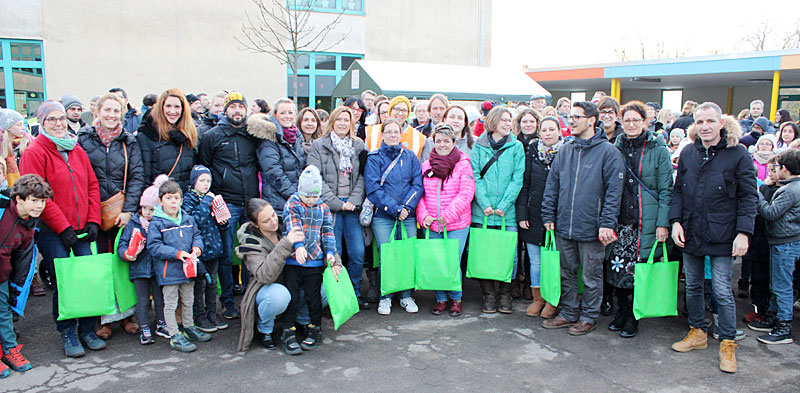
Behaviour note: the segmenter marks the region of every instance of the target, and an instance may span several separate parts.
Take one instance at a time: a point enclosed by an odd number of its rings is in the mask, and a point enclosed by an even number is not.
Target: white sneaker
[[[401,299],[400,301],[400,305],[409,313],[417,313],[419,310],[417,305],[412,297],[407,297],[409,298]]]
[[[793,305],[796,310],[800,311],[800,299],[799,299],[795,301]]]
[[[378,314],[383,315],[388,315],[391,313],[391,309],[392,299],[390,298],[386,298],[384,299],[380,299],[379,305],[377,309]]]

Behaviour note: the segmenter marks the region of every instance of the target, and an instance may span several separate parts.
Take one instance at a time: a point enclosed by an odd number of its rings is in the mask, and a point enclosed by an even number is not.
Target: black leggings
[[[302,288],[310,317],[310,323],[316,326],[320,326],[321,322],[322,306],[320,289],[322,284],[322,278],[325,267],[305,267],[293,265],[286,265],[284,268],[284,284],[291,294],[291,301],[284,313],[283,322],[285,327],[290,327],[296,320],[296,314],[300,304],[300,294]]]
[[[149,278],[140,278],[132,280],[134,284],[137,295],[136,315],[138,323],[141,327],[149,326],[148,319],[148,315],[150,303],[151,288],[153,300],[155,304],[155,313],[158,321],[164,322],[164,303],[161,289],[158,285],[155,277]]]
[[[613,292],[617,299],[618,309],[621,312],[632,313],[632,302],[633,288],[620,288],[609,286],[613,288]]]

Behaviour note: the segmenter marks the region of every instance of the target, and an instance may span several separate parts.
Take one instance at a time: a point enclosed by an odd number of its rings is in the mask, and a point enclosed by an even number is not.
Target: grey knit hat
[[[61,102],[65,109],[69,109],[71,107],[77,106],[84,107],[78,98],[74,96],[69,94],[64,94],[66,95],[62,96]]]
[[[321,195],[322,181],[321,175],[319,169],[313,165],[309,165],[304,169],[299,178],[298,185],[298,191],[301,196],[314,197],[318,197]]]
[[[4,131],[15,124],[19,122],[24,120],[21,114],[15,111],[10,109],[2,108],[0,111],[0,130]]]

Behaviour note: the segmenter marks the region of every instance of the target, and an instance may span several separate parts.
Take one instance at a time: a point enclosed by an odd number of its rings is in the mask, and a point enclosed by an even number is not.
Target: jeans
[[[244,207],[232,204],[226,204],[231,214],[228,230],[222,233],[222,239],[224,255],[220,260],[218,269],[221,291],[220,299],[223,306],[226,310],[231,309],[235,309],[235,301],[233,295],[233,286],[232,263],[234,241],[239,222],[244,218]],[[243,287],[247,287],[248,274],[243,263],[241,267],[242,283]]]
[[[4,282],[0,283],[0,344],[2,344],[2,348],[7,351],[17,346],[17,338],[13,326],[13,315],[9,305],[9,279]]]
[[[164,303],[162,290],[158,285],[155,277],[148,278],[140,278],[132,280],[136,291],[137,296],[136,315],[139,326],[149,326],[148,315],[150,304],[150,297],[152,292],[153,301],[155,306],[155,312],[157,321],[164,322]]]
[[[570,240],[556,236],[556,242],[560,251],[561,273],[561,285],[560,316],[569,321],[581,320],[585,322],[596,323],[599,315],[603,294],[603,265],[605,257],[605,247],[598,241],[591,241],[587,242]],[[578,300],[578,281],[577,272],[580,265],[583,267],[582,274],[584,285],[584,290],[581,301]]]
[[[308,325],[310,322],[310,317],[307,305],[305,301],[305,293],[302,289],[300,292],[300,306],[297,311],[295,319],[298,324],[304,325]],[[328,302],[326,293],[323,284],[320,289],[320,293],[322,308],[323,309],[328,306]]]
[[[354,288],[356,296],[360,298],[361,282],[363,271],[365,250],[364,239],[361,226],[359,220],[359,213],[355,212],[339,211],[334,214],[333,219],[334,223],[333,227],[336,243],[336,248],[341,257],[343,242],[347,245],[347,270]]]
[[[85,317],[76,319],[58,320],[58,293],[54,263],[54,258],[64,258],[69,257],[69,252],[56,233],[48,231],[43,231],[39,233],[38,248],[43,258],[43,262],[52,274],[53,291],[52,308],[52,314],[58,331],[63,334],[68,332],[74,333],[77,326],[79,335],[94,333],[96,324],[98,323],[98,317]],[[72,250],[75,256],[80,256],[91,255],[90,243],[79,239],[76,244],[72,246]]]
[[[398,220],[374,216],[372,224],[373,232],[378,245],[379,251],[382,244],[389,242],[392,230]],[[414,238],[416,233],[416,219],[410,213],[406,220],[402,221],[402,225],[405,229],[408,238]],[[398,292],[400,300],[411,297],[412,290],[406,290]],[[395,240],[398,240],[402,239],[402,229],[399,225],[395,235]],[[390,299],[393,294],[381,295],[381,299]]]
[[[194,316],[198,317],[216,312],[217,300],[216,294],[218,267],[220,259],[216,259],[203,262],[211,278],[212,282],[209,284],[204,277],[196,277],[194,284],[194,299],[193,310]]]
[[[459,262],[465,248],[466,242],[469,232],[469,227],[458,230],[451,231],[447,231],[448,239],[458,239],[459,243]],[[435,291],[436,301],[439,302],[445,302],[448,298],[451,300],[460,301],[462,297],[462,291]],[[429,237],[431,239],[443,239],[443,233],[432,231],[431,229]],[[459,276],[461,277],[460,264],[459,266]]]
[[[291,300],[291,296],[288,290],[282,285],[278,283],[265,284],[258,292],[256,296],[256,308],[258,313],[257,318],[257,327],[258,331],[264,334],[270,334],[273,330],[275,317],[284,312]]]
[[[718,326],[721,339],[734,340],[736,335],[735,320],[736,314],[731,282],[733,273],[733,258],[729,256],[710,256],[710,262],[712,286],[712,295],[716,300],[718,311]],[[705,316],[704,286],[705,272],[705,257],[692,255],[684,252],[683,256],[686,281],[686,297],[689,327],[698,328],[706,331]]]
[[[540,287],[540,283],[541,251],[541,246],[529,243],[525,243],[527,249],[528,255],[530,262],[530,285],[532,288],[536,288]]]
[[[777,313],[778,319],[782,321],[791,321],[793,318],[793,273],[795,269],[795,263],[800,257],[800,241],[797,241],[789,243],[770,246],[770,278],[771,282],[770,287],[772,295],[769,304],[769,311]]]

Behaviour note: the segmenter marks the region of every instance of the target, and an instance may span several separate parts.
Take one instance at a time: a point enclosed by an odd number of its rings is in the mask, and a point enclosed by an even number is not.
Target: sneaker
[[[300,344],[302,350],[311,351],[317,348],[321,344],[322,338],[321,328],[310,323],[307,328],[307,336]]]
[[[201,314],[196,317],[195,324],[196,328],[200,330],[201,332],[210,333],[216,332],[218,329],[216,325],[212,324],[206,315]]]
[[[268,350],[272,350],[276,349],[276,346],[274,342],[270,333],[262,333],[261,341],[261,345],[266,349]]]
[[[240,284],[234,284],[233,287],[233,295],[238,296],[238,295],[242,295],[244,291],[243,288],[244,287]]]
[[[3,379],[7,377],[11,374],[11,371],[8,366],[4,363],[0,362],[0,379]]]
[[[754,322],[748,323],[748,328],[755,331],[766,332],[771,332],[777,322],[776,316],[772,314],[767,314],[763,320]]]
[[[793,341],[791,334],[791,321],[777,321],[777,322],[771,332],[765,335],[760,336],[756,339],[760,342],[766,344],[791,344]]]
[[[793,305],[794,309],[800,311],[800,298],[793,303]]]
[[[363,298],[360,296],[358,297],[357,298],[357,302],[360,310],[366,310],[370,309],[370,307],[369,302],[368,302]]]
[[[154,339],[150,330],[149,326],[146,326],[146,325],[141,327],[140,338],[140,344],[142,345],[146,345],[154,343]]]
[[[417,313],[419,310],[417,305],[412,297],[407,297],[409,298],[401,299],[400,301],[400,305],[409,313]]]
[[[235,309],[235,307],[229,307],[231,308],[226,308],[226,309],[223,314],[223,317],[226,319],[231,320],[240,318],[240,314],[238,310]]]
[[[302,349],[297,342],[296,335],[296,328],[292,327],[288,329],[284,329],[281,338],[282,343],[284,351],[289,355],[298,355],[302,354]]]
[[[85,355],[85,351],[78,338],[75,334],[74,328],[62,333],[62,345],[64,349],[66,356],[73,358],[81,357]]]
[[[106,345],[105,341],[96,336],[95,332],[91,332],[80,336],[81,341],[90,349],[95,351],[105,349]]]
[[[735,373],[737,370],[737,364],[735,356],[735,349],[739,346],[732,340],[727,340],[722,340],[719,351],[720,359],[720,369],[725,372],[730,373]]]
[[[449,313],[451,317],[456,317],[461,315],[462,313],[462,304],[461,300],[452,300],[450,309]]]
[[[678,352],[687,352],[696,349],[706,349],[708,346],[707,337],[707,333],[698,328],[691,328],[689,332],[686,337],[682,340],[673,344],[671,348]]]
[[[213,324],[219,330],[223,330],[228,328],[229,327],[228,323],[224,321],[225,320],[219,318],[215,311],[211,311],[206,316],[212,325]]]
[[[746,332],[742,330],[736,329],[735,337],[735,341],[740,341],[746,338]],[[719,340],[720,336],[718,332],[718,329],[714,329],[713,333],[712,334],[713,339]]]
[[[182,352],[186,353],[195,351],[198,347],[196,345],[188,341],[188,340],[184,334],[179,333],[170,338],[170,342],[169,344],[172,349]]]
[[[212,339],[211,335],[202,331],[198,329],[196,325],[190,325],[184,327],[184,334],[189,341],[193,341],[206,342]]]
[[[2,362],[6,364],[15,371],[20,372],[24,372],[31,369],[32,367],[29,361],[22,356],[20,352],[22,345],[18,344],[17,346],[3,353],[2,358]]]
[[[166,323],[163,321],[158,321],[157,320],[155,333],[159,336],[164,338],[171,339]]]
[[[445,301],[437,301],[437,302],[431,311],[432,315],[440,315],[444,313],[447,308],[447,302]]]
[[[391,298],[386,298],[384,299],[380,299],[379,305],[377,309],[378,314],[383,315],[389,315],[391,312],[391,308],[392,302]]]

